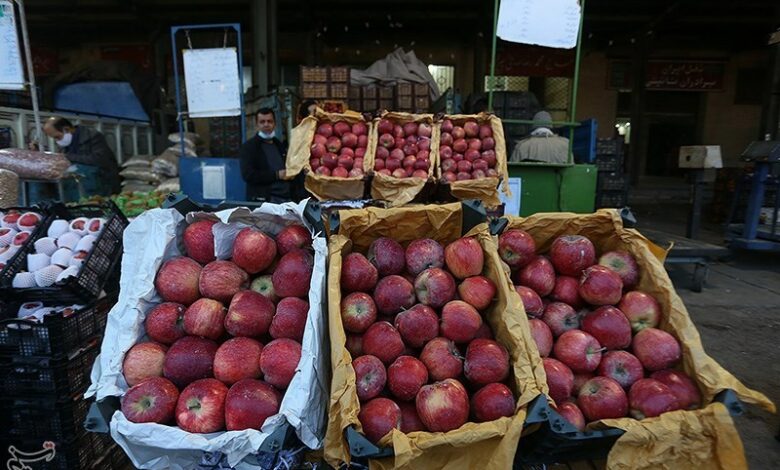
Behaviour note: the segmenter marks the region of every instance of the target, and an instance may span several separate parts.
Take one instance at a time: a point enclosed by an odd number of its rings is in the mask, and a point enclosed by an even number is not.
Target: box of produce
[[[400,206],[411,202],[424,189],[427,182],[433,181],[438,149],[438,140],[437,128],[433,124],[433,115],[387,112],[377,119],[373,128],[376,144],[373,168],[374,177],[371,184],[371,198],[386,201],[391,206]]]
[[[325,450],[326,461],[336,469],[342,463],[364,463],[367,458],[373,468],[475,468],[489,463],[490,468],[511,468],[527,405],[539,392],[544,369],[531,367],[531,335],[518,324],[525,315],[484,220],[470,223],[468,209],[459,203],[445,205],[382,209],[373,208],[340,211],[337,234],[331,236],[329,247],[328,303],[333,375]]]
[[[346,200],[363,198],[366,186],[366,175],[372,166],[375,144],[371,130],[372,124],[364,119],[362,115],[355,113],[338,114],[325,112],[318,108],[313,116],[309,116],[293,129],[287,162],[287,173],[289,178],[305,171],[305,187],[311,194],[321,200]]]
[[[36,207],[32,208],[10,207],[8,208],[0,208],[0,275],[5,272],[8,267],[13,264],[14,260],[18,253],[22,252],[24,247],[33,240],[40,236],[40,233],[49,222],[47,218],[52,217],[48,210]]]
[[[93,371],[94,380],[87,394],[100,401],[107,397],[121,397],[121,408],[114,413],[109,425],[111,434],[138,467],[186,469],[197,466],[205,452],[223,452],[232,467],[256,454],[275,431],[291,429],[304,446],[319,448],[322,442],[327,391],[324,319],[322,309],[326,256],[325,239],[316,235],[304,217],[305,204],[282,204],[264,204],[253,212],[243,207],[214,213],[192,212],[185,216],[173,209],[157,209],[146,212],[132,222],[125,232],[126,249],[122,265],[119,300],[110,313],[99,360]]]
[[[496,207],[501,203],[498,196],[499,186],[508,195],[508,176],[506,146],[501,120],[497,116],[485,113],[476,115],[461,115],[445,116],[437,125],[439,132],[438,158],[436,168],[436,175],[455,199],[479,199],[488,207]]]
[[[763,394],[749,389],[705,353],[698,333],[663,266],[664,252],[634,230],[624,229],[618,211],[604,210],[588,215],[560,213],[497,220],[492,230],[497,236],[499,254],[509,268],[528,317],[521,322],[524,329],[530,331],[537,349],[534,362],[542,364],[546,376],[545,398],[535,406],[541,413],[529,413],[528,434],[521,439],[518,459],[525,464],[542,464],[581,458],[607,458],[609,468],[746,468],[741,442],[729,414],[729,395],[772,411],[775,407]]]

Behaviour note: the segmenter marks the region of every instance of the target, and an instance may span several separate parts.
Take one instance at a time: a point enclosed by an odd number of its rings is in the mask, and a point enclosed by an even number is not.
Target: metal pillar
[[[699,234],[704,190],[704,169],[694,169],[689,172],[691,183],[691,206],[688,219],[686,233],[686,237],[692,239],[697,239]]]
[[[41,125],[39,109],[38,97],[33,66],[29,37],[27,27],[25,11],[24,5],[22,0],[15,0],[18,5],[19,11],[19,16],[23,40],[26,65],[29,83],[35,123],[35,129],[31,141],[39,142],[41,134]],[[20,139],[24,140],[24,135],[20,135]]]
[[[749,198],[742,237],[747,240],[754,240],[757,236],[761,209],[763,204],[765,189],[765,183],[769,174],[770,164],[763,162],[754,162],[754,172],[752,178]]]
[[[252,65],[253,85],[258,88],[255,96],[261,96],[267,94],[269,90],[269,60],[268,21],[269,9],[268,0],[252,0]]]

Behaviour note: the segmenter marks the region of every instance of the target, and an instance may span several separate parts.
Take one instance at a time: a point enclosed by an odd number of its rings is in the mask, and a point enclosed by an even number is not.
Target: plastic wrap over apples
[[[301,343],[301,358],[280,403],[279,412],[265,420],[261,430],[223,431],[203,434],[188,432],[175,425],[131,422],[120,410],[114,413],[110,425],[112,437],[126,452],[138,469],[187,469],[196,467],[205,452],[222,452],[227,458],[228,464],[238,469],[254,468],[246,457],[257,452],[265,439],[287,422],[293,427],[303,444],[312,449],[321,448],[325,429],[325,416],[329,391],[327,387],[329,366],[322,346],[325,342],[325,322],[323,311],[327,250],[326,240],[313,234],[314,263],[308,298],[309,307]],[[200,220],[213,220],[214,252],[217,260],[230,258],[235,237],[244,227],[253,227],[275,237],[286,225],[297,224],[313,229],[303,218],[304,203],[266,204],[253,211],[241,208],[214,213],[189,213],[186,218],[173,209],[153,209],[136,218],[125,231],[119,300],[109,314],[100,356],[93,367],[92,384],[85,395],[99,400],[109,396],[123,396],[129,388],[122,367],[126,352],[137,343],[147,340],[144,324],[147,312],[162,301],[155,288],[155,274],[166,260],[183,254],[183,247],[180,241],[187,225]]]

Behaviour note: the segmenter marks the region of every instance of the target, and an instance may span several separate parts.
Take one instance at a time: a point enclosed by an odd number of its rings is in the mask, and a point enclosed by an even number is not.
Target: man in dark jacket
[[[74,126],[68,119],[60,117],[51,117],[46,122],[43,129],[45,134],[54,139],[57,145],[70,161],[77,165],[77,172],[83,173],[85,178],[82,184],[87,194],[98,194],[107,195],[118,193],[120,189],[118,170],[118,164],[114,153],[108,145],[104,135],[93,129],[81,126]]]
[[[247,200],[251,201],[262,200],[275,203],[286,202],[292,200],[294,195],[293,182],[285,175],[287,147],[274,135],[275,123],[275,114],[271,108],[262,108],[257,111],[255,118],[257,133],[242,145],[239,154],[241,173],[247,185]]]

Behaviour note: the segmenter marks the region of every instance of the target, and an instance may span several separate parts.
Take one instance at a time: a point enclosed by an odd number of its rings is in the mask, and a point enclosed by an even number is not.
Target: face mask
[[[55,141],[58,146],[63,147],[67,147],[72,143],[72,139],[73,135],[72,134],[68,132],[69,133],[64,133],[62,137],[59,139]]]
[[[262,139],[269,140],[273,139],[275,135],[273,132],[269,133],[267,133],[263,131],[258,131],[258,134]]]

